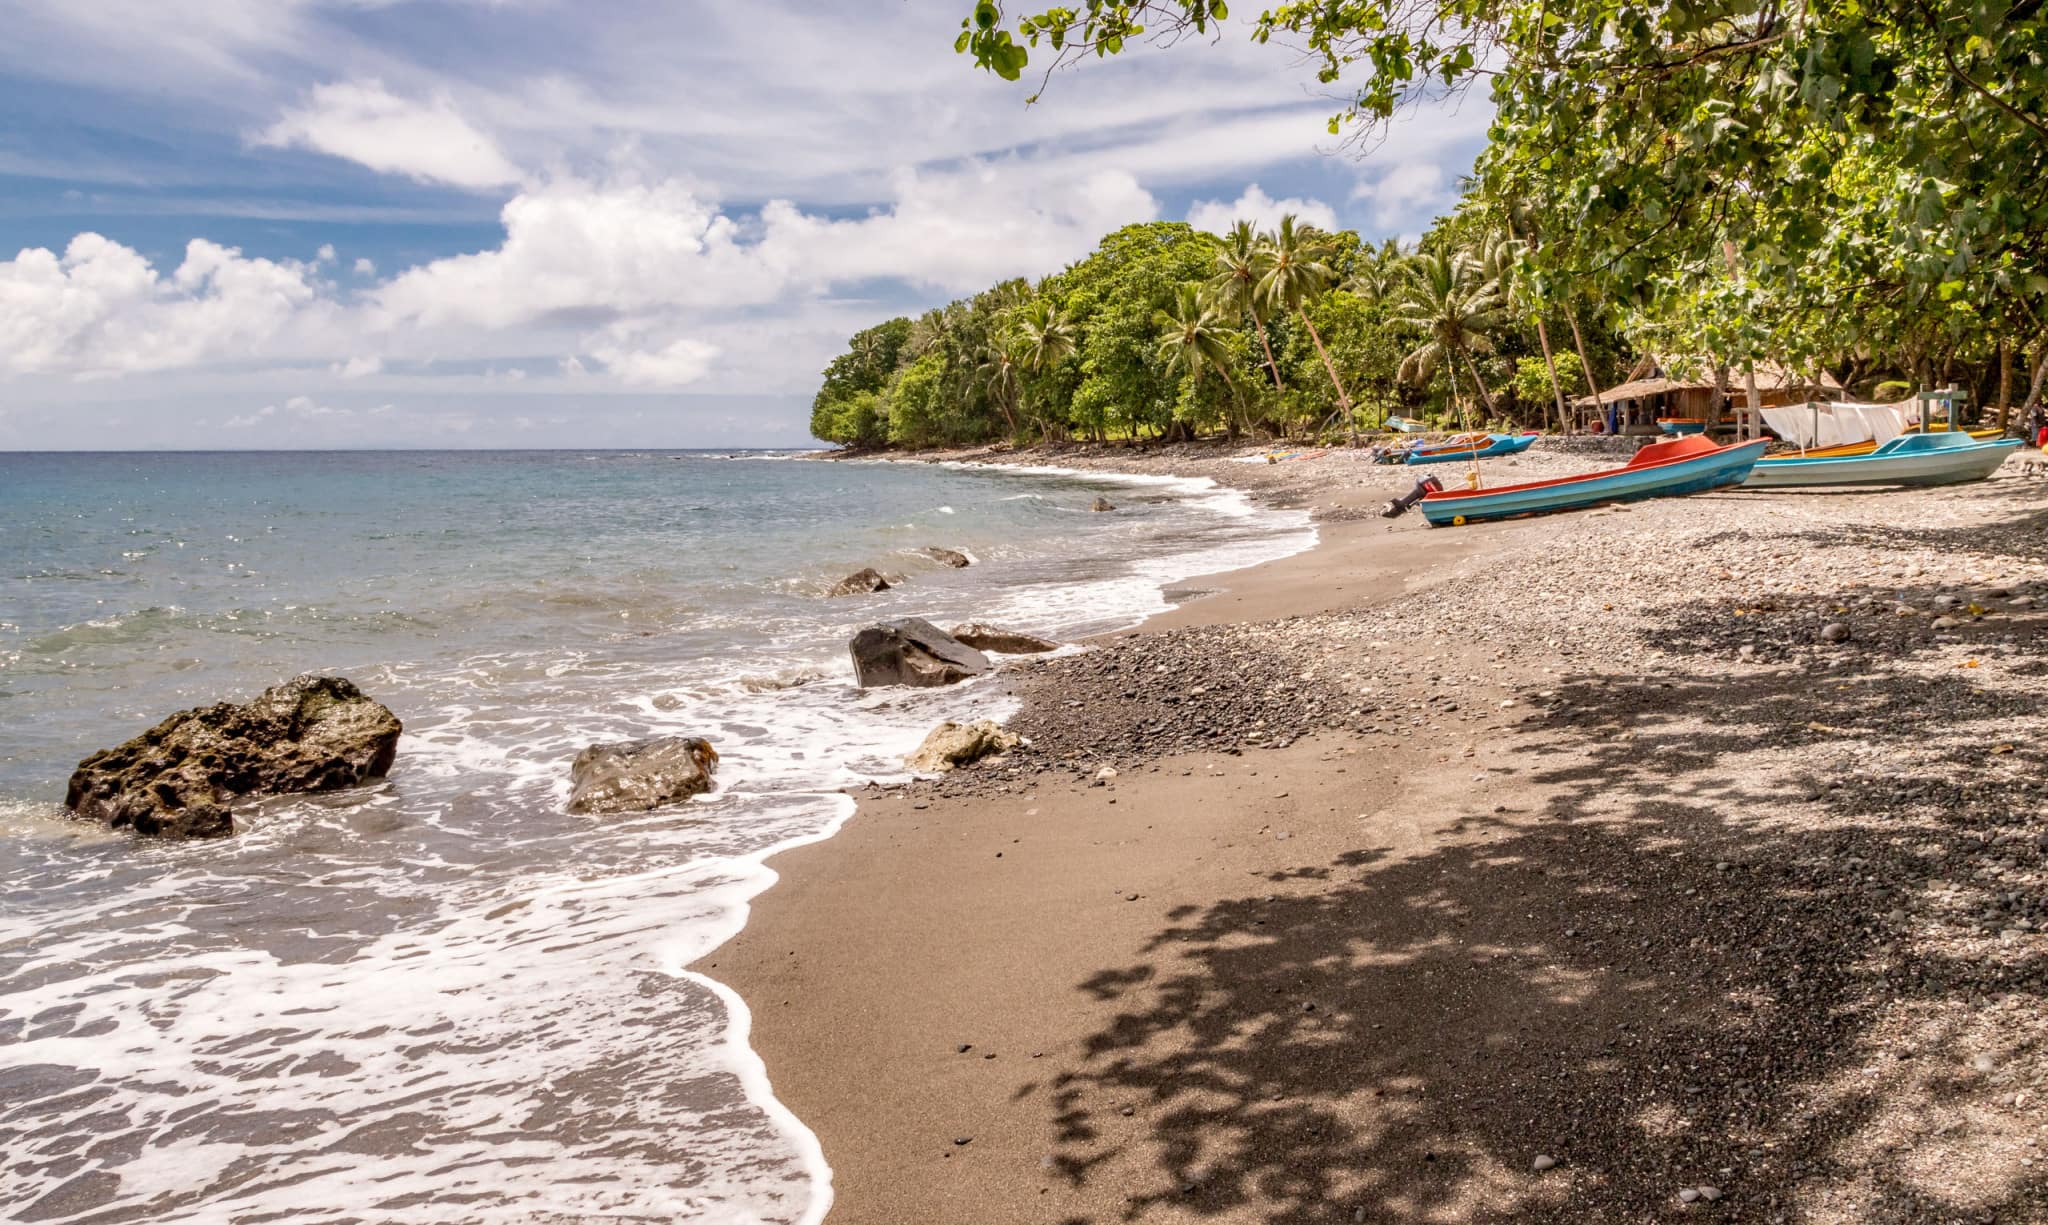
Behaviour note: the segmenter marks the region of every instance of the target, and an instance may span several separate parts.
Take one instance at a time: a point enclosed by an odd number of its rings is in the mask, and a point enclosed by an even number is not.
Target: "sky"
[[[1491,118],[1482,101],[1410,115],[1365,156],[1340,148],[1324,126],[1337,105],[1294,51],[1251,43],[1236,17],[1216,39],[1141,48],[1057,74],[1036,105],[1037,76],[1006,84],[952,51],[965,0],[207,0],[4,0],[9,33],[0,50],[0,252],[0,374],[0,449],[802,446],[819,372],[856,330],[1013,278],[1054,274],[1121,224],[1174,219],[1217,230],[1242,215],[1269,223],[1284,212],[1374,238],[1418,234],[1449,204]]]

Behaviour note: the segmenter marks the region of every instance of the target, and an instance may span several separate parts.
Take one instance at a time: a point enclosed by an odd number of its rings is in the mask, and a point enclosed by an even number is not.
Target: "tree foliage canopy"
[[[1765,0],[1303,0],[1271,6],[1250,27],[1250,37],[1305,49],[1321,81],[1346,91],[1330,126],[1369,147],[1397,114],[1462,90],[1484,89],[1497,114],[1475,173],[1475,193],[1509,216],[1537,293],[1568,282],[1632,312],[1676,348],[1709,347],[1734,362],[1766,357],[1797,362],[1886,348],[1975,359],[2007,337],[2039,351],[2048,313],[2048,104],[2048,15],[2037,0],[1811,0],[1793,6]],[[1105,0],[1027,11],[984,0],[966,18],[957,49],[1013,80],[1041,55],[1048,67],[1080,55],[1112,56],[1139,44],[1221,34],[1228,9],[1212,0]]]

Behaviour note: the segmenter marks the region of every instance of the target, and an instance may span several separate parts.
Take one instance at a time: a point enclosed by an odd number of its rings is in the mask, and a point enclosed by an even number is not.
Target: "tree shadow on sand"
[[[1974,671],[1936,679],[1849,661],[1826,679],[1784,669],[1566,684],[1504,740],[1527,791],[1515,810],[1464,813],[1454,843],[1408,860],[1366,847],[1326,865],[1310,889],[1276,876],[1268,891],[1177,913],[1136,964],[1103,971],[1080,988],[1121,1008],[1054,1090],[1058,1173],[1078,1184],[1104,1176],[1110,1160],[1145,1161],[1116,1218],[1074,1217],[1067,1223],[1219,1216],[1284,1225],[1359,1220],[1646,1221],[1709,1213],[1740,1220],[2048,1221],[2048,1180],[2018,1163],[1930,1177],[1927,1146],[1969,1144],[1977,1107],[2039,1055],[2036,1030],[2010,1034],[1989,1073],[1957,1020],[1988,997],[2037,1007],[2048,988],[2048,951],[2019,921],[2048,924],[2042,900],[2016,896],[2006,877],[2043,860],[2041,757],[2033,745],[1996,759],[1977,728],[2041,712],[2033,698],[1984,686]],[[1890,1141],[1902,1113],[1940,1116],[1934,1131]],[[1886,758],[1902,760],[1852,772],[1828,763]],[[1789,768],[1757,770],[1757,753],[1775,753]],[[1687,1205],[1678,1193],[1705,1185],[1716,1194]]]

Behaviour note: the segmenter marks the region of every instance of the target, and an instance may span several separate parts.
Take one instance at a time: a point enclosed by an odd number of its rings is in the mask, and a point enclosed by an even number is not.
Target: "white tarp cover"
[[[1761,409],[1765,422],[1781,438],[1804,448],[1822,448],[1871,441],[1882,443],[1906,431],[1913,419],[1911,402],[1888,404],[1825,402]]]

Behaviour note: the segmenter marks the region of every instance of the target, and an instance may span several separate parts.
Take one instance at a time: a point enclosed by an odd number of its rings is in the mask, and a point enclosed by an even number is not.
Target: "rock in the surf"
[[[929,622],[915,617],[865,627],[854,636],[849,645],[858,683],[863,688],[894,685],[928,687],[948,685],[986,672],[993,666],[985,655],[952,637]]]
[[[953,637],[968,646],[982,651],[1003,654],[1031,654],[1048,652],[1058,649],[1059,643],[1024,632],[978,623],[970,623],[954,627],[951,631]]]
[[[971,559],[965,554],[956,550],[939,547],[927,547],[917,550],[920,554],[944,565],[954,568],[965,568],[971,564]]]
[[[1097,496],[1090,509],[1095,512],[1113,512],[1118,508],[1105,498]]]
[[[572,813],[591,814],[646,811],[681,802],[711,789],[718,755],[706,739],[694,737],[667,737],[591,745],[580,752],[571,765],[572,792],[568,807]]]
[[[829,592],[830,596],[837,597],[880,592],[890,590],[892,585],[880,572],[872,568],[865,568],[839,581]]]
[[[397,716],[343,678],[306,675],[266,690],[246,705],[225,703],[180,712],[132,740],[84,759],[71,778],[65,804],[80,816],[147,835],[175,838],[221,838],[235,832],[231,808],[238,801],[296,793],[334,791],[388,774],[403,726]]]
[[[945,773],[988,757],[1004,753],[1017,746],[1022,738],[1005,730],[992,720],[978,720],[968,724],[946,721],[934,728],[917,750],[905,758],[906,765],[913,770],[925,773]]]

